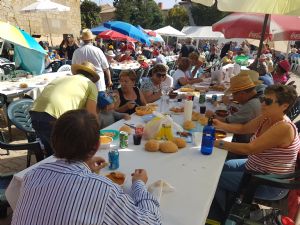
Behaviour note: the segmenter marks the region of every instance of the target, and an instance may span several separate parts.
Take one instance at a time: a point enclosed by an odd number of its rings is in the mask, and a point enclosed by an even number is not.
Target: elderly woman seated
[[[162,82],[166,79],[167,73],[167,69],[165,65],[163,64],[157,64],[152,68],[150,76],[148,77],[143,79],[143,81],[141,85],[141,91],[145,97],[146,101],[149,103],[151,103],[157,101],[162,95]]]
[[[297,94],[295,89],[291,86],[277,85],[272,85],[266,88],[264,97],[261,97],[261,115],[245,124],[230,124],[221,122],[215,119],[213,124],[217,129],[221,129],[228,132],[241,134],[250,133],[254,134],[250,143],[235,143],[219,140],[215,140],[215,146],[236,154],[248,155],[248,159],[240,159],[230,160],[225,163],[219,182],[215,197],[215,201],[224,211],[225,207],[225,201],[227,193],[237,192],[242,178],[245,172],[265,173],[276,174],[286,174],[294,172],[297,156],[300,146],[300,142],[297,129],[296,127],[285,114],[297,99]],[[260,186],[255,194],[255,198],[270,200],[276,200],[280,199],[286,195],[288,191],[284,189],[265,186]]]
[[[138,106],[143,106],[147,104],[147,102],[142,92],[136,87],[137,77],[135,71],[131,70],[122,71],[121,72],[119,76],[119,80],[121,87],[117,89],[114,93],[116,98],[115,109],[118,112],[131,114],[135,112],[135,108]]]
[[[99,146],[99,131],[100,127],[96,116],[86,110],[72,110],[65,113],[56,121],[51,138],[54,150],[54,154],[58,159],[53,162],[41,164],[26,174],[24,180],[17,205],[13,215],[12,224],[24,225],[31,224],[41,224],[45,225],[56,224],[161,224],[158,201],[147,191],[146,183],[148,178],[145,170],[141,169],[137,169],[131,174],[132,178],[131,195],[125,194],[122,188],[106,177],[97,174],[101,168],[106,166],[105,160],[101,157],[95,155]]]
[[[205,72],[204,69],[205,63],[206,61],[205,56],[199,54],[195,52],[193,52],[189,54],[189,60],[190,58],[192,68],[191,69],[191,77],[195,78],[199,78]]]

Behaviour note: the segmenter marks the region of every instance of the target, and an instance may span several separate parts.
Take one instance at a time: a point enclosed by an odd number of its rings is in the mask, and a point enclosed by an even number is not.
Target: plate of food
[[[215,138],[218,139],[222,139],[226,137],[227,137],[227,135],[225,131],[219,130],[215,130]]]
[[[119,131],[117,130],[100,130],[100,135],[103,136],[107,136],[113,138],[113,140],[114,140],[118,139],[119,135]]]
[[[104,136],[102,134],[99,138],[100,145],[100,149],[108,149],[110,148],[110,144],[113,142],[113,138],[108,136]]]
[[[172,107],[168,110],[173,114],[180,114],[184,112],[184,107],[182,106],[175,106],[177,107]]]
[[[113,172],[109,172],[111,173],[104,175],[113,182],[121,186],[124,185],[126,176],[124,173],[117,171]]]

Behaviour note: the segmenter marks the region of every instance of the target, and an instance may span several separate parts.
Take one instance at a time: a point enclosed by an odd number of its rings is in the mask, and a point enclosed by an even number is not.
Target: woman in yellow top
[[[95,71],[94,65],[88,62],[85,62],[80,65],[78,64],[74,64],[70,67],[74,76],[66,76],[56,79],[49,83],[34,102],[30,114],[32,121],[32,125],[35,130],[37,135],[41,140],[45,148],[47,156],[52,155],[53,152],[50,143],[50,137],[54,123],[61,115],[67,111],[77,109],[86,109],[97,116],[96,109],[97,96],[98,92],[95,83],[99,80],[99,76]]]

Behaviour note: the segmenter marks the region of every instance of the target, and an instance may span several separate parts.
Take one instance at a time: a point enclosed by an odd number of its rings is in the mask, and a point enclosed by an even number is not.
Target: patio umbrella
[[[261,13],[265,14],[264,22],[262,28],[259,48],[258,51],[258,58],[260,55],[261,51],[265,35],[264,35],[268,22],[270,13],[271,14],[294,15],[300,15],[300,0],[283,0],[285,1],[279,0],[249,0],[245,1],[237,0],[218,0],[217,3],[218,9],[222,11],[236,12],[255,13]],[[199,3],[208,6],[212,6],[217,0],[192,0],[192,2]]]
[[[232,13],[214,24],[212,26],[213,31],[218,31],[223,33],[226,38],[240,38],[261,39],[262,34],[261,33],[265,15],[261,14],[253,13]],[[274,41],[293,40],[300,40],[300,18],[295,16],[270,15],[266,27],[263,39],[266,40],[266,39]]]
[[[91,28],[91,32],[95,35],[99,35],[98,34],[108,30],[110,30],[102,25],[99,26],[93,28]]]
[[[151,41],[155,43],[159,42],[162,43],[164,42],[164,40],[161,36],[161,35],[158,34],[154,31],[149,29],[145,29],[143,28],[139,25],[138,24],[137,28],[145,33],[145,34],[149,39]]]
[[[53,45],[52,40],[51,29],[50,31],[49,21],[47,16],[47,12],[63,12],[70,11],[70,7],[65,6],[51,1],[49,0],[37,0],[36,2],[21,9],[20,11],[26,13],[40,12],[44,12],[46,17],[48,28],[50,35],[50,39],[52,47]],[[30,20],[29,22],[29,28],[30,26]]]
[[[126,41],[135,42],[138,41],[126,35],[120,33],[116,31],[111,30],[107,30],[102,32],[97,35],[98,38],[108,39],[122,41]]]
[[[136,40],[149,46],[151,44],[148,37],[140,30],[136,27],[131,24],[121,21],[110,21],[103,23],[104,27],[114,30],[130,37],[136,39]]]
[[[44,60],[46,53],[45,51],[34,38],[24,31],[15,26],[11,25],[11,24],[0,21],[0,38],[1,38],[15,45],[14,52],[16,64],[20,65],[25,69],[31,72],[39,73],[43,70],[44,66]]]
[[[300,9],[300,0],[246,0],[248,1],[235,0],[192,0],[192,2],[199,3],[208,6],[213,6],[217,1],[217,6],[220,11],[237,12],[259,13],[268,14],[273,14],[292,15],[296,16],[299,15]]]

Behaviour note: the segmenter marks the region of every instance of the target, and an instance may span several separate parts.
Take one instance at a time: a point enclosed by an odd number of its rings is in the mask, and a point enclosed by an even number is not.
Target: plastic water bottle
[[[203,129],[203,134],[202,138],[201,149],[200,150],[202,154],[206,155],[210,155],[212,152],[214,146],[215,136],[215,129],[212,125],[213,121],[212,118],[213,117],[209,118],[208,123]]]

